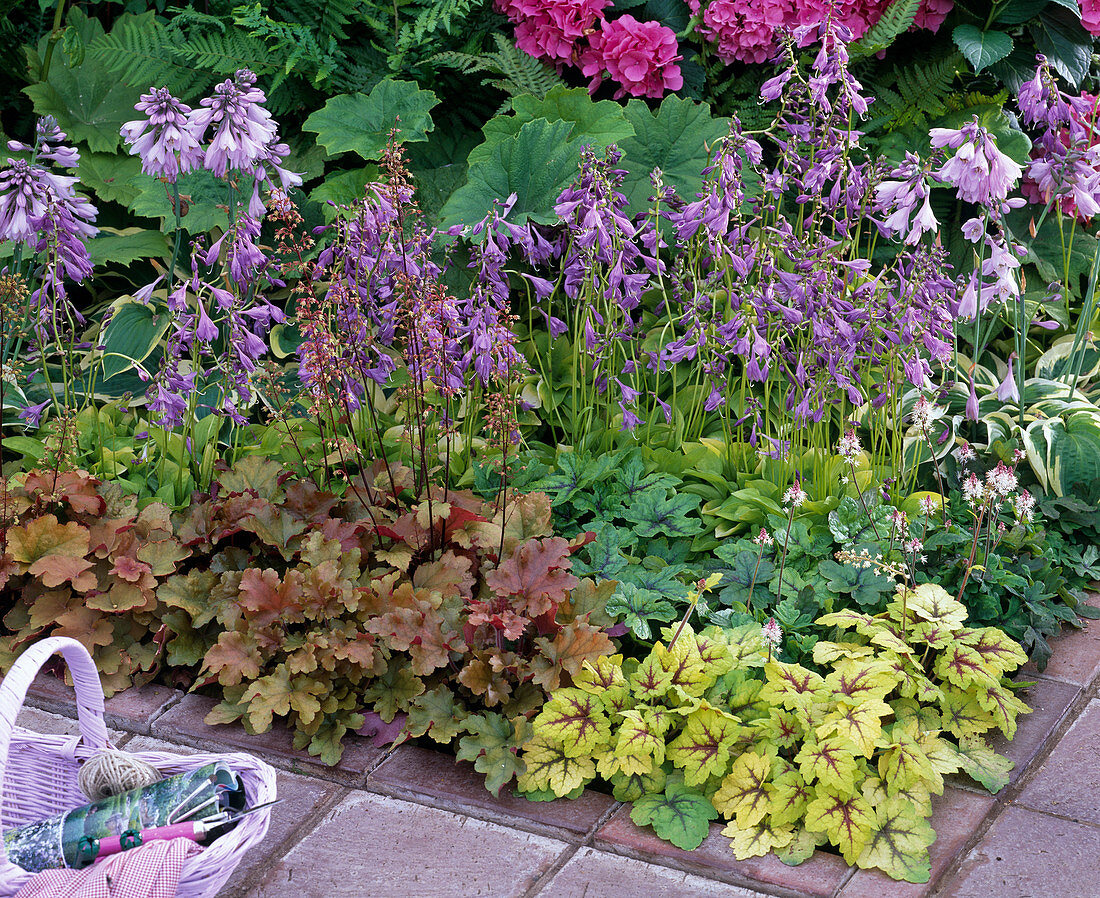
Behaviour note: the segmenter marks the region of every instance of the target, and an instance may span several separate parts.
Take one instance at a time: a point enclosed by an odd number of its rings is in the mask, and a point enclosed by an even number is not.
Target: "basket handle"
[[[76,694],[78,719],[82,738],[85,745],[94,750],[110,747],[104,716],[104,698],[98,671],[87,649],[80,643],[68,637],[50,637],[31,646],[18,657],[0,684],[0,790],[4,783],[4,773],[16,719],[25,701],[27,690],[43,665],[54,654],[61,652],[72,676]]]

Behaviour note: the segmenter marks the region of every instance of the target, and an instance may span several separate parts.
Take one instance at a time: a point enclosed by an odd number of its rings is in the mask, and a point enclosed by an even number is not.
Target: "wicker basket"
[[[83,645],[69,638],[51,637],[32,646],[18,658],[0,685],[0,827],[6,829],[37,821],[88,802],[76,783],[80,764],[99,750],[110,746],[104,718],[103,690],[93,661]],[[249,849],[263,838],[269,826],[270,807],[244,817],[238,825],[185,862],[177,893],[180,898],[215,898]],[[74,683],[81,736],[53,736],[39,734],[14,725],[29,686],[44,663],[58,651],[63,655]],[[246,754],[176,754],[164,752],[136,752],[132,753],[167,775],[187,772],[221,759],[242,777],[249,807],[276,799],[276,772],[268,765]],[[13,895],[34,875],[8,861],[0,838],[0,898]]]

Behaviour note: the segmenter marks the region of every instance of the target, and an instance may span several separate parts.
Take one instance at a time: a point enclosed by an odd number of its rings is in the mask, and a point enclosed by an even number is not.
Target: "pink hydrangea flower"
[[[576,43],[592,31],[597,20],[603,18],[603,11],[613,0],[496,0],[495,7],[516,25],[516,45],[531,56],[561,63],[573,62],[577,51]]]
[[[705,7],[697,31],[715,44],[717,54],[724,63],[738,62],[763,63],[772,59],[777,51],[775,29],[794,21],[794,7],[790,0],[714,0]],[[701,0],[688,0],[693,16],[700,14]]]
[[[787,22],[789,27],[811,27],[821,25],[831,14],[833,21],[844,25],[852,32],[852,40],[859,40],[871,26],[876,23],[890,3],[890,0],[797,0],[793,20]]]
[[[926,29],[936,34],[954,5],[954,0],[922,0],[921,4],[916,13],[911,30]]]
[[[620,86],[614,95],[617,100],[625,95],[660,98],[668,91],[676,91],[684,85],[678,61],[683,57],[679,56],[675,32],[656,21],[640,22],[628,14],[611,21],[601,20],[600,30],[590,37],[590,48],[582,53],[580,62],[583,74],[591,78],[590,89],[593,93],[601,82],[605,70]]]
[[[1082,25],[1089,33],[1095,36],[1100,36],[1100,0],[1081,0],[1080,4]]]

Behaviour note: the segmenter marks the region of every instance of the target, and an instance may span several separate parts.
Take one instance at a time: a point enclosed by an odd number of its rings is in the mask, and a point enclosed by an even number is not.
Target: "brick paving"
[[[787,867],[772,855],[737,862],[716,822],[699,850],[683,852],[630,821],[629,807],[593,790],[572,801],[530,802],[507,793],[493,799],[470,764],[412,745],[386,750],[353,736],[340,764],[332,769],[294,748],[285,730],[252,737],[239,726],[207,726],[203,721],[212,701],[159,687],[127,692],[107,702],[107,718],[114,744],[136,750],[246,750],[277,766],[279,796],[267,838],[239,868],[220,898],[353,898],[380,893],[397,898],[513,898],[866,898],[1087,898],[1100,895],[1100,621],[1089,621],[1084,630],[1063,635],[1044,674],[1024,670],[1032,684],[1024,696],[1035,712],[1021,720],[1016,739],[995,746],[1017,763],[1008,787],[992,797],[964,779],[951,778],[943,796],[934,798],[931,882],[921,885],[896,882],[876,871],[852,870],[836,855],[820,851],[799,867]],[[77,733],[71,690],[41,675],[32,687],[18,723],[41,732]]]

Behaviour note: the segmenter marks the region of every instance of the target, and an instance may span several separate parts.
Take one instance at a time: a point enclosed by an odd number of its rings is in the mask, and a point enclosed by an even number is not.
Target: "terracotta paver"
[[[685,851],[659,838],[650,827],[638,827],[630,818],[630,806],[619,809],[597,832],[594,845],[603,850],[628,855],[635,858],[649,858],[704,876],[746,885],[763,884],[796,891],[807,896],[831,896],[850,875],[850,869],[840,856],[819,851],[797,868],[782,863],[774,854],[738,862],[730,848],[730,839],[720,834],[723,824],[712,824],[710,833],[698,849]]]
[[[249,898],[358,898],[362,896],[383,895],[406,898],[466,898],[470,896],[523,896],[570,846],[559,841],[386,796],[359,791],[343,800],[248,892]]]
[[[984,838],[968,855],[956,875],[938,894],[943,898],[1091,898],[1100,892],[1100,828],[1071,822],[1018,807],[1008,807],[996,821]]]
[[[533,828],[559,838],[574,839],[589,832],[616,804],[610,796],[587,790],[578,799],[547,802],[533,802],[512,793],[509,786],[504,787],[496,798],[486,789],[484,776],[477,773],[469,762],[456,762],[455,757],[413,746],[401,746],[369,775],[367,787],[421,802],[428,801],[437,807]]]
[[[152,722],[152,734],[157,737],[215,751],[220,745],[254,753],[273,765],[299,773],[313,775],[349,786],[360,786],[368,773],[386,752],[369,744],[367,740],[353,735],[344,738],[344,755],[335,767],[328,766],[305,751],[293,749],[293,735],[283,726],[277,725],[266,733],[251,736],[239,723],[213,726],[204,723],[204,718],[216,703],[212,698],[195,695],[188,695]]]
[[[924,884],[895,881],[879,870],[857,870],[840,892],[838,898],[920,898],[931,893],[944,871],[950,867],[995,804],[993,797],[947,787],[943,796],[933,796],[933,814],[931,822],[938,838],[930,848],[931,870],[929,882]]]
[[[1062,634],[1050,641],[1053,654],[1042,675],[1083,686],[1091,684],[1100,671],[1100,620],[1086,620],[1082,629],[1063,627]],[[1025,677],[1036,673],[1035,668],[1029,664],[1022,669]],[[1089,605],[1100,606],[1100,597],[1093,595],[1088,600]]]
[[[136,689],[129,689],[106,700],[104,718],[108,725],[133,733],[148,734],[153,720],[168,707],[182,698],[182,691],[155,684]],[[68,717],[76,717],[75,690],[59,678],[41,671],[28,690],[26,704]]]
[[[1093,700],[1049,754],[1019,797],[1018,803],[1029,808],[1100,825],[1100,700]]]
[[[591,848],[581,848],[565,865],[537,894],[546,898],[657,898],[764,898],[764,893],[708,879],[681,871],[614,854],[610,854]]]

